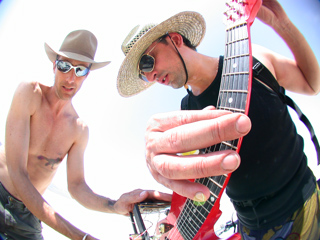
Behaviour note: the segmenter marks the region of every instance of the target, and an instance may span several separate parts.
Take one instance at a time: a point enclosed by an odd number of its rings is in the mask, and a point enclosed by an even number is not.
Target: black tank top
[[[297,134],[295,126],[288,111],[287,107],[274,92],[256,80],[253,79],[250,105],[248,115],[251,119],[252,125],[251,131],[244,138],[240,149],[241,163],[239,167],[232,175],[226,188],[226,192],[233,203],[241,223],[251,229],[256,229],[267,228],[279,224],[283,221],[302,205],[305,201],[313,192],[315,188],[316,181],[311,170],[307,167],[307,159],[303,151],[304,143],[302,137]],[[181,105],[181,109],[186,110],[202,109],[208,105],[212,105],[216,106],[218,97],[221,80],[223,61],[222,55],[219,61],[219,67],[217,75],[213,82],[203,93],[198,96],[194,96],[190,90],[182,100]]]

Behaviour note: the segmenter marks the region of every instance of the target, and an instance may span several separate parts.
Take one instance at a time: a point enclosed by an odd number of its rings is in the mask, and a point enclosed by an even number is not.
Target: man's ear
[[[175,44],[178,48],[179,47],[183,44],[183,40],[182,36],[178,33],[169,33],[170,36],[172,40]]]

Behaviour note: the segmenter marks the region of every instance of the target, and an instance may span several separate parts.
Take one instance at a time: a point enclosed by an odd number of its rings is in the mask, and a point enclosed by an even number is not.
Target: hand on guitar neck
[[[207,147],[220,142],[241,137],[247,134],[251,127],[251,123],[248,117],[242,114],[231,113],[227,111],[215,110],[211,107],[200,111],[180,111],[154,115],[151,119],[148,124],[146,135],[147,146],[146,147],[146,157],[148,166],[154,178],[160,183],[177,193],[188,198],[193,199],[201,193],[203,193],[204,199],[197,200],[206,200],[210,194],[208,188],[204,185],[186,180],[206,176],[227,174],[235,170],[240,165],[240,157],[235,151],[229,150],[214,153],[199,155],[177,155],[177,153],[186,152]]]

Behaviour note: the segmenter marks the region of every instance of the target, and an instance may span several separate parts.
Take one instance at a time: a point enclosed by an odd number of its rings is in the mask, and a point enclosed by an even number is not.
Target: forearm
[[[320,70],[318,62],[315,55],[307,41],[303,35],[292,22],[288,19],[284,20],[286,21],[279,22],[272,27],[285,42],[290,49],[300,70],[304,76],[304,77],[315,94],[319,93],[320,89]]]
[[[43,198],[31,183],[27,177],[23,177],[23,175],[20,175],[13,178],[15,179],[14,184],[15,188],[24,204],[30,211],[35,216],[40,220],[55,230],[59,232],[65,236],[71,239],[82,239],[85,233],[77,228],[71,224],[56,212],[54,210]]]
[[[72,197],[82,205],[87,208],[91,210],[109,213],[116,213],[114,207],[114,205],[116,201],[106,197],[97,194],[92,191],[86,183],[76,185],[72,186],[69,187],[69,191]]]

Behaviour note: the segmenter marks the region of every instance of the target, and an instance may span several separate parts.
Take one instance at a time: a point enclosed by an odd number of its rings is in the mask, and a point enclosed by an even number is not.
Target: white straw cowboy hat
[[[78,30],[71,32],[67,35],[62,44],[59,51],[55,51],[46,43],[44,44],[47,55],[51,62],[55,62],[58,55],[66,57],[72,59],[84,62],[91,63],[92,65],[90,69],[93,70],[103,67],[109,64],[111,61],[99,62],[94,61],[94,58],[98,44],[95,35],[89,31],[85,30]]]
[[[177,14],[159,24],[149,24],[140,28],[139,25],[132,29],[122,44],[121,48],[125,55],[125,58],[119,70],[117,81],[117,88],[120,95],[124,97],[129,97],[135,95],[151,86],[155,82],[147,83],[139,78],[138,63],[141,56],[150,45],[156,40],[167,33],[176,32],[182,35],[189,40],[194,47],[198,47],[204,36],[206,27],[204,19],[198,12],[185,11]]]

